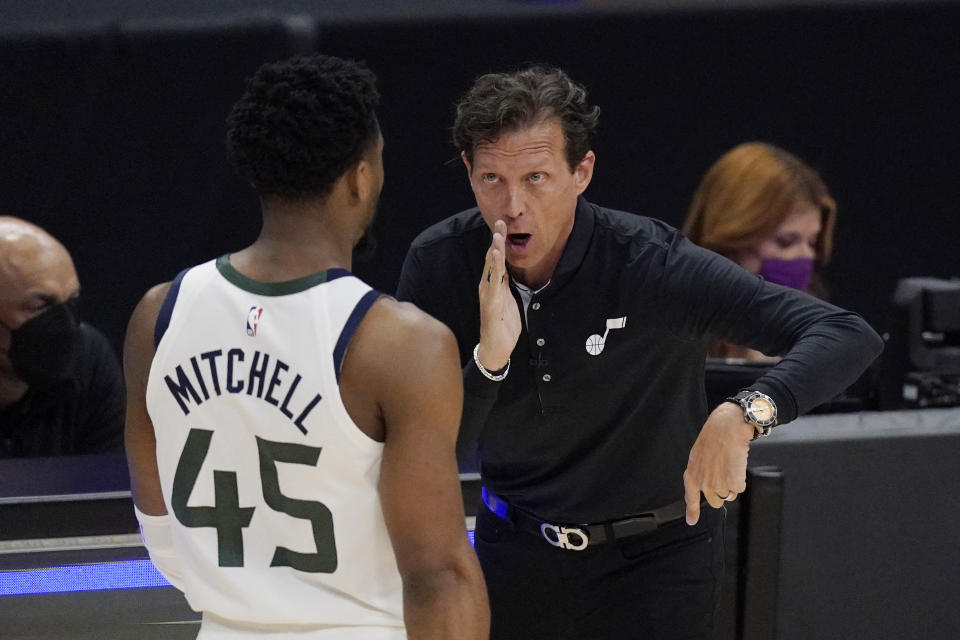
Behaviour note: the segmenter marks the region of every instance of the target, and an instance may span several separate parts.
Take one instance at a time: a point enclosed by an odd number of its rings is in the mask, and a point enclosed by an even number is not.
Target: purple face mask
[[[763,261],[759,273],[767,280],[774,283],[804,291],[811,281],[813,266],[813,260],[809,258],[798,258],[791,260],[768,259]]]

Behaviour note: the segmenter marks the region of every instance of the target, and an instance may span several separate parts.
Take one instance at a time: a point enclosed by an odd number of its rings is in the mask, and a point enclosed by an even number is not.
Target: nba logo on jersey
[[[255,337],[258,329],[260,317],[263,311],[263,308],[255,305],[250,307],[247,318],[246,325],[246,332],[248,336]]]

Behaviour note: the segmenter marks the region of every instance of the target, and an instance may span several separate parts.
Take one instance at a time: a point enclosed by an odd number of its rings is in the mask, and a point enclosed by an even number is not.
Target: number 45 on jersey
[[[210,447],[213,431],[193,428],[189,433],[175,473],[172,494],[172,506],[176,519],[186,527],[210,527],[216,529],[218,544],[218,560],[221,567],[243,567],[243,529],[249,526],[256,507],[240,507],[236,471],[213,470],[215,499],[213,506],[187,506]],[[295,499],[283,495],[280,489],[276,462],[316,466],[322,449],[304,445],[271,441],[256,437],[261,481],[264,500],[271,509],[311,522],[316,553],[302,553],[283,547],[276,547],[270,566],[286,566],[301,571],[315,573],[333,573],[338,567],[332,516],[328,508],[320,502]]]

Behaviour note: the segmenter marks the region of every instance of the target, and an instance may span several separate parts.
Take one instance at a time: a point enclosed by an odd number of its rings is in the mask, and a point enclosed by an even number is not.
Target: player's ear
[[[356,166],[357,182],[357,194],[360,200],[364,201],[368,200],[375,186],[374,184],[375,180],[373,168],[367,160],[360,160]]]
[[[362,203],[378,197],[383,184],[383,167],[382,160],[383,138],[379,134],[376,141],[370,145],[354,166],[350,170],[353,195]]]
[[[355,164],[348,168],[340,178],[346,188],[351,198],[356,201],[361,201],[366,198],[372,186],[372,168],[366,160],[362,159]]]

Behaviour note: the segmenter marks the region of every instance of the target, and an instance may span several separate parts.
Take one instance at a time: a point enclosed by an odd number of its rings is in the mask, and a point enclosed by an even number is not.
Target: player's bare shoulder
[[[451,331],[442,323],[410,303],[398,301],[391,297],[384,295],[370,308],[351,341],[344,364],[344,373],[349,367],[351,375],[358,375],[369,384],[380,381],[394,387],[396,375],[415,379],[423,377],[428,370],[459,368],[459,358],[456,341]]]
[[[457,399],[462,396],[462,385],[456,341],[451,331],[443,324],[411,304],[383,295],[371,306],[350,342],[342,367],[340,379],[341,398],[355,423],[374,440],[383,441],[387,429],[403,428],[404,415],[424,417],[425,409],[418,405],[429,396],[439,396]],[[457,403],[455,425],[459,422]],[[430,389],[434,393],[424,393],[424,389]]]
[[[128,333],[131,329],[140,328],[140,324],[152,326],[158,316],[159,311],[171,288],[173,282],[165,282],[152,287],[146,292],[137,305],[131,317],[128,329]]]
[[[129,321],[125,338],[123,355],[124,367],[128,387],[135,383],[137,388],[145,389],[146,377],[154,351],[154,330],[159,313],[165,299],[172,285],[171,281],[154,286],[147,291],[134,310]]]
[[[370,311],[376,310],[378,316],[370,319],[375,321],[384,348],[394,351],[399,355],[406,354],[410,357],[416,357],[409,353],[413,350],[435,357],[450,353],[457,354],[456,341],[451,331],[443,323],[421,310],[412,303],[399,301],[389,296],[382,296]]]

